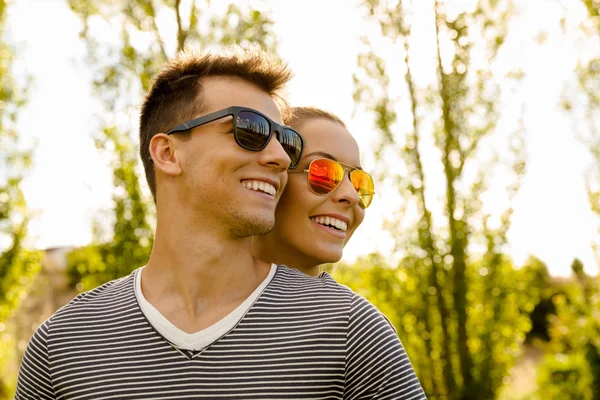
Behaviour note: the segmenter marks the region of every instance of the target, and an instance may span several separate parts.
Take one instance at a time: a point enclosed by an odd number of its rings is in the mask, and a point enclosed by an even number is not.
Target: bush
[[[592,386],[593,378],[587,361],[584,354],[580,353],[568,354],[557,354],[547,355],[538,370],[538,385],[540,398],[547,400],[593,400]]]

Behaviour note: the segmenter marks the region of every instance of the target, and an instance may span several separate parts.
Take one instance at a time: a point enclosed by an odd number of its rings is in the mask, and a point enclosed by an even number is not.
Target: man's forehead
[[[261,112],[273,120],[278,123],[282,123],[282,118],[278,107],[271,95],[254,84],[238,77],[232,76],[213,76],[201,78],[201,82],[202,89],[200,92],[203,113],[209,113],[233,106],[247,107]]]

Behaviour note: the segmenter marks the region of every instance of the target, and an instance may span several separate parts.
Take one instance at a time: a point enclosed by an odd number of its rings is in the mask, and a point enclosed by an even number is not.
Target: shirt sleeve
[[[347,345],[344,400],[363,399],[416,400],[426,399],[424,392],[403,346],[394,329],[387,320],[374,306],[361,296],[355,294],[352,301],[350,312]]]
[[[20,400],[55,399],[54,391],[50,374],[50,364],[48,350],[48,336],[50,325],[50,319],[38,328],[30,340],[21,362],[17,384],[15,399]]]

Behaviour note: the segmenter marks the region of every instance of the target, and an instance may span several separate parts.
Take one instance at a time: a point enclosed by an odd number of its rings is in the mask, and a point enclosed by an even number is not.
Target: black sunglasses
[[[275,131],[278,140],[291,161],[289,169],[296,168],[301,158],[305,143],[304,139],[297,131],[290,127],[278,124],[265,115],[256,110],[250,108],[235,106],[229,107],[183,123],[168,131],[168,135],[175,133],[187,131],[194,128],[228,116],[233,116],[233,131],[235,140],[238,145],[246,150],[255,151],[261,151],[267,146]]]

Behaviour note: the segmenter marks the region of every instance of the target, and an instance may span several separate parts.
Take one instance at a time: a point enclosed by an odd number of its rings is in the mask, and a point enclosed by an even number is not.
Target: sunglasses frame
[[[301,142],[301,146],[297,161],[293,165],[290,155],[290,169],[295,169],[300,162],[305,145],[305,140],[301,134],[296,130],[286,125],[280,125],[262,113],[251,108],[236,106],[232,106],[227,108],[187,121],[173,128],[166,132],[167,135],[187,131],[228,116],[233,116],[233,127],[235,142],[241,147],[250,151],[262,151],[271,141],[274,132],[278,132],[276,136],[278,141],[282,132],[287,129],[297,134]],[[249,148],[241,143],[238,137],[237,126],[236,120],[239,113],[244,111],[256,114],[264,118],[269,125],[269,135],[264,145],[257,149]]]
[[[374,183],[372,176],[363,170],[359,168],[346,164],[340,162],[336,160],[329,158],[320,157],[312,160],[308,165],[307,168],[301,171],[289,171],[288,174],[303,173],[307,173],[307,181],[309,188],[311,192],[318,196],[323,196],[331,193],[338,189],[341,185],[343,181],[346,177],[346,171],[348,171],[348,179],[352,182],[351,175],[353,171],[361,171],[368,175],[373,183]],[[332,161],[336,163],[342,167],[343,171],[343,177],[336,187],[330,191],[326,193],[321,194],[315,192],[311,185],[309,176],[310,168],[314,162],[319,160],[323,160]],[[371,203],[365,207],[362,206],[362,201],[359,201],[358,204],[362,209],[366,209]],[[374,191],[370,193],[372,197],[375,193]]]

